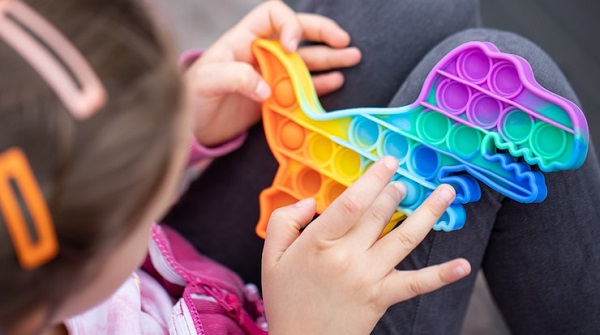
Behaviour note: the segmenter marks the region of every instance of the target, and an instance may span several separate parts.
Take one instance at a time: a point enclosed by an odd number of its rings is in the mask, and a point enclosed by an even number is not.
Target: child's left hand
[[[316,208],[315,200],[309,198],[292,205],[274,210],[268,225],[262,260],[262,286],[269,331],[271,335],[320,334],[369,334],[383,314],[391,305],[437,289],[467,276],[471,270],[470,264],[464,259],[458,259],[412,271],[402,271],[394,269],[423,239],[454,199],[455,193],[450,185],[439,186],[403,223],[383,237],[379,238],[382,231],[407,190],[398,182],[388,183],[398,168],[398,163],[393,157],[386,157],[376,162],[352,185],[333,202],[320,216],[312,221]]]
[[[260,119],[260,103],[270,95],[270,88],[257,71],[257,63],[250,47],[256,38],[274,37],[278,38],[287,52],[298,52],[311,71],[323,71],[356,65],[360,60],[361,55],[359,50],[349,46],[350,36],[332,20],[318,15],[296,13],[281,1],[266,1],[255,8],[235,26],[214,43],[189,69],[186,74],[186,82],[193,98],[192,104],[195,112],[194,131],[199,142],[206,146],[213,146],[224,142],[240,134]],[[339,72],[331,72],[312,77],[318,94],[323,95],[338,89],[343,83],[343,75]],[[297,48],[302,39],[317,42],[322,42],[328,46],[310,46]]]

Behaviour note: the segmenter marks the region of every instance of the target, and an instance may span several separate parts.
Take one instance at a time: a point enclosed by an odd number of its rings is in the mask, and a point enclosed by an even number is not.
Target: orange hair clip
[[[21,149],[13,147],[0,154],[0,210],[3,216],[19,262],[24,269],[31,270],[45,263],[55,257],[58,252],[58,242],[50,214],[41,191],[26,157]],[[31,227],[28,226],[26,219],[17,199],[19,192],[30,215],[32,223]]]

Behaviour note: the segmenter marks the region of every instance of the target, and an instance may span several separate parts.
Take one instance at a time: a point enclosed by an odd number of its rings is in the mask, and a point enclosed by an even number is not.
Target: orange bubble
[[[300,148],[304,144],[305,140],[305,133],[304,128],[299,125],[295,123],[290,121],[283,124],[280,130],[279,137],[281,140],[281,144],[288,149],[292,150],[296,150]]]
[[[325,188],[323,196],[323,198],[326,202],[325,205],[328,206],[336,199],[346,190],[346,186],[343,185],[336,182],[332,180],[329,180],[329,182]]]
[[[289,78],[287,78],[279,81],[276,85],[273,93],[276,100],[278,104],[284,107],[290,107],[295,103],[296,99],[293,87],[291,82]]]
[[[295,181],[296,190],[301,196],[306,197],[311,197],[316,195],[319,191],[321,187],[322,182],[320,173],[310,168],[305,168],[299,172],[296,176]]]

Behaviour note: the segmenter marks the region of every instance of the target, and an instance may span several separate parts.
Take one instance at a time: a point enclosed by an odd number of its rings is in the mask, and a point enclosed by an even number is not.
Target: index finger
[[[426,236],[431,230],[434,225],[455,198],[455,191],[452,186],[444,184],[437,187],[434,191],[403,223],[379,240],[379,242],[372,247],[375,254],[379,255],[380,262],[389,268],[395,266],[409,254]]]
[[[316,229],[321,239],[335,240],[345,235],[359,220],[388,183],[398,167],[398,162],[394,157],[386,156],[373,164],[360,178],[340,195],[304,232],[314,234]]]
[[[279,34],[281,43],[284,49],[288,52],[295,52],[302,37],[302,27],[297,15],[291,8],[281,1],[277,0],[271,0],[265,2],[258,6],[242,19],[234,29],[234,30],[242,28],[241,33],[247,32],[251,34],[250,42],[256,38],[264,37],[268,37],[274,34]]]
[[[309,41],[318,42],[322,42],[334,48],[340,48],[347,47],[350,42],[350,35],[332,19],[317,14],[299,13],[297,16],[301,25],[303,37]]]

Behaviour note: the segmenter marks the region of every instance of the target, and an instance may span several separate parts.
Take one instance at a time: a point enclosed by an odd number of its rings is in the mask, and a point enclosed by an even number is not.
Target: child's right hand
[[[467,276],[471,270],[470,265],[465,259],[457,259],[438,265],[414,271],[401,271],[394,269],[424,238],[455,197],[454,189],[446,184],[438,187],[427,200],[398,227],[380,239],[380,233],[405,194],[405,188],[397,182],[388,183],[399,165],[394,158],[387,157],[378,161],[354,184],[350,187],[321,215],[309,225],[315,213],[315,202],[311,198],[274,211],[268,224],[262,264],[264,299],[270,334],[369,334],[387,309],[391,305],[434,290]]]
[[[252,44],[256,38],[274,38],[280,41],[286,52],[298,52],[310,71],[319,71],[318,75],[312,76],[317,94],[322,95],[334,91],[342,86],[344,79],[341,72],[331,70],[355,65],[360,61],[361,53],[356,47],[349,47],[351,36],[332,20],[315,14],[296,13],[281,1],[265,1],[259,5],[220,38],[187,70],[185,78],[192,97],[190,101],[195,113],[194,132],[199,142],[206,146],[214,146],[232,138],[245,131],[260,119],[260,105],[271,93],[269,87],[257,70],[257,62],[252,52]],[[297,47],[302,40],[317,42],[324,44],[320,45]]]

